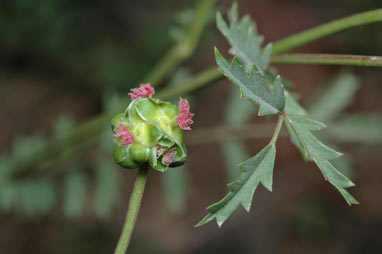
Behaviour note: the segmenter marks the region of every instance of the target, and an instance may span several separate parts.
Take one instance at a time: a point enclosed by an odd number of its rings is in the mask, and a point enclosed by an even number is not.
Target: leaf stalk
[[[271,140],[270,143],[270,145],[274,145],[276,143],[279,133],[280,133],[283,122],[283,119],[281,115],[279,115],[277,124]]]

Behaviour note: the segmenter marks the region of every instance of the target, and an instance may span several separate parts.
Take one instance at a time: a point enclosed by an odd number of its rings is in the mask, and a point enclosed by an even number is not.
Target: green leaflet
[[[254,114],[257,110],[257,106],[247,100],[243,100],[240,95],[240,91],[232,86],[229,90],[229,96],[225,112],[224,121],[225,125],[234,128],[246,124]]]
[[[334,167],[329,161],[340,157],[342,154],[326,146],[311,133],[314,131],[322,129],[325,125],[309,118],[304,114],[295,114],[299,112],[296,108],[297,103],[288,95],[287,103],[292,102],[291,106],[287,105],[284,121],[293,143],[296,145],[303,155],[305,159],[313,161],[318,166],[324,177],[328,181],[339,191],[349,205],[358,204],[358,201],[348,193],[345,189],[346,188],[354,186],[354,183]]]
[[[259,111],[259,115],[265,115],[276,114],[283,110],[285,105],[284,90],[281,79],[278,75],[273,84],[270,90],[255,65],[248,75],[237,58],[234,58],[231,64],[221,55],[219,51],[215,48],[215,55],[217,64],[221,72],[235,85],[240,88],[242,95],[253,102],[259,104],[260,107]]]
[[[225,125],[231,128],[236,128],[239,126],[245,125],[257,109],[255,105],[249,101],[240,98],[240,91],[232,86],[230,89],[229,97],[225,114],[225,119],[224,121]],[[225,165],[227,171],[227,175],[228,183],[239,177],[241,173],[237,166],[238,163],[243,161],[250,157],[249,153],[243,143],[239,140],[225,140],[220,143],[221,150],[224,157]]]
[[[71,217],[75,217],[81,214],[83,210],[86,199],[87,185],[87,180],[85,175],[82,171],[76,170],[71,172],[67,175],[65,179],[64,192],[64,203],[63,208],[66,216]]]
[[[164,192],[164,200],[167,208],[170,213],[175,214],[180,214],[184,212],[186,208],[187,194],[188,186],[187,177],[187,171],[185,165],[176,168],[172,168],[162,175],[161,179]]]
[[[201,226],[215,219],[219,227],[224,223],[237,208],[241,204],[247,212],[250,210],[254,193],[260,182],[264,185],[265,189],[272,190],[272,181],[274,164],[276,152],[275,144],[270,144],[263,149],[255,156],[240,164],[239,167],[243,172],[237,180],[228,185],[229,193],[220,201],[208,207],[209,214],[202,219],[196,226]]]
[[[231,45],[230,53],[238,57],[244,64],[247,72],[251,72],[253,64],[256,66],[262,74],[267,69],[272,51],[272,47],[271,44],[267,44],[263,51],[261,47],[263,41],[263,37],[258,35],[256,25],[250,18],[249,16],[245,16],[239,20],[238,15],[238,9],[237,4],[233,4],[229,12],[229,16],[230,22],[229,27],[220,13],[217,13],[216,20],[217,26],[219,30],[225,37]]]
[[[106,218],[112,211],[112,209],[118,199],[119,193],[119,177],[117,169],[116,170],[115,165],[108,160],[99,161],[95,172],[97,181],[96,188],[94,193],[93,208],[95,215],[99,218]]]
[[[333,122],[327,132],[332,137],[343,142],[350,142],[368,144],[382,144],[382,118],[380,115],[372,114],[354,114],[352,115],[345,115],[338,119]]]
[[[232,181],[239,177],[241,172],[240,171],[237,167],[238,163],[243,161],[250,157],[250,156],[246,148],[242,142],[238,140],[232,140],[228,139],[223,142],[220,143],[221,150],[224,157],[225,166],[227,171],[227,176],[228,182]]]
[[[312,117],[326,123],[332,120],[348,106],[352,103],[356,93],[359,87],[359,82],[357,78],[352,74],[348,73],[340,73],[335,79],[332,83],[329,88],[324,91],[314,102],[309,108],[308,111]]]
[[[55,120],[54,125],[54,132],[57,137],[61,137],[65,135],[71,131],[74,128],[75,124],[75,123],[72,117],[68,115],[62,114]]]

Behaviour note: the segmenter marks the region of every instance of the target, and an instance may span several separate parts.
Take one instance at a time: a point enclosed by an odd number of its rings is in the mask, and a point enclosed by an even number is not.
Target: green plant
[[[5,170],[1,172],[0,207],[4,212],[16,208],[30,215],[50,212],[57,198],[57,175],[63,176],[64,196],[63,210],[70,217],[82,214],[85,196],[91,189],[94,194],[92,210],[100,218],[107,216],[119,195],[117,168],[110,161],[113,145],[110,138],[112,134],[106,123],[112,119],[112,128],[118,144],[114,149],[114,158],[119,165],[128,168],[139,168],[136,183],[131,197],[126,221],[116,253],[124,253],[130,240],[143,195],[149,166],[159,171],[166,171],[169,166],[178,166],[185,162],[186,154],[182,134],[177,127],[171,134],[166,132],[167,124],[159,123],[164,105],[169,105],[169,114],[165,114],[172,126],[179,113],[178,108],[162,101],[185,95],[215,82],[225,76],[241,91],[232,95],[223,126],[196,130],[188,134],[192,137],[190,144],[218,141],[225,156],[229,180],[237,179],[230,184],[228,194],[220,201],[208,207],[208,214],[197,226],[203,225],[215,219],[220,227],[241,204],[249,212],[252,203],[253,195],[260,183],[268,190],[272,190],[274,164],[278,137],[286,134],[281,130],[284,124],[293,143],[300,151],[304,159],[315,163],[327,181],[333,185],[349,205],[359,203],[346,189],[355,185],[345,174],[348,161],[337,160],[342,154],[327,146],[320,139],[338,148],[338,140],[345,142],[377,143],[381,141],[381,119],[370,114],[354,115],[341,114],[342,110],[350,104],[357,87],[357,79],[349,73],[340,75],[330,88],[306,110],[300,105],[292,92],[293,84],[276,73],[271,64],[328,64],[382,67],[382,57],[369,56],[314,54],[282,54],[295,48],[325,37],[354,27],[382,21],[382,10],[370,11],[334,21],[263,46],[263,37],[258,35],[255,23],[247,16],[239,18],[238,7],[235,3],[228,13],[228,24],[219,12],[216,17],[217,27],[231,45],[230,53],[235,57],[230,62],[215,48],[215,57],[219,69],[213,67],[193,76],[186,72],[176,71],[177,66],[192,55],[210,16],[215,0],[198,1],[195,11],[184,12],[181,24],[171,30],[176,43],[142,80],[157,85],[163,84],[173,72],[174,81],[179,76],[176,84],[159,90],[156,97],[135,99],[110,97],[105,105],[106,110],[99,116],[75,127],[73,121],[64,118],[57,121],[56,133],[51,140],[40,137],[16,141],[9,155],[2,157],[0,164]],[[259,116],[265,116],[278,121],[268,144],[256,155],[250,159],[240,139],[261,135],[252,131],[253,127],[261,130],[261,125],[253,126],[247,124],[248,120],[257,109]],[[170,204],[176,212],[181,210],[184,190],[184,170],[175,169],[165,173],[163,182],[167,190],[167,200],[179,200]],[[106,154],[95,160],[95,188],[90,184],[85,172],[75,163],[68,162],[67,158],[76,158],[86,146],[97,141],[100,146],[98,154]],[[312,133],[324,128],[326,123],[331,127],[323,130],[319,139]],[[164,154],[171,152],[171,161],[163,164]],[[128,104],[132,105],[126,112],[112,117]],[[58,171],[49,170],[58,166],[67,170]],[[141,112],[139,106],[150,108],[147,112]],[[217,130],[224,135],[216,137],[212,134]],[[238,168],[243,172],[239,175],[235,165],[241,161]],[[366,135],[353,135],[367,129]],[[266,130],[273,124],[263,124]],[[161,154],[159,145],[165,147]],[[146,130],[141,134],[137,128]],[[130,140],[130,133],[136,141]]]
[[[330,161],[339,158],[342,154],[328,147],[313,135],[311,131],[317,131],[327,126],[322,123],[310,118],[306,111],[300,106],[290,93],[285,89],[286,85],[281,78],[268,70],[268,66],[271,61],[271,52],[279,53],[299,45],[299,43],[318,37],[320,33],[328,34],[334,25],[341,26],[341,21],[334,22],[281,41],[272,48],[271,44],[261,47],[263,37],[258,35],[255,23],[247,16],[239,18],[237,3],[234,4],[228,14],[229,24],[225,22],[221,14],[217,13],[217,26],[231,45],[230,53],[235,56],[230,64],[216,48],[215,51],[216,61],[220,71],[241,91],[241,97],[259,105],[258,116],[271,115],[277,115],[278,122],[270,143],[255,156],[239,164],[242,174],[238,179],[228,185],[229,193],[220,201],[208,207],[209,214],[196,225],[201,226],[215,219],[220,227],[241,204],[248,212],[251,206],[254,193],[260,183],[271,192],[274,165],[276,150],[275,146],[282,124],[285,124],[292,141],[300,151],[304,159],[315,163],[323,174],[324,178],[334,186],[344,198],[349,205],[358,204],[357,200],[345,189],[354,186],[354,183],[332,165]],[[273,63],[312,63],[323,63],[330,64],[337,63],[345,65],[352,64],[371,66],[380,66],[380,57],[366,57],[326,55],[290,55],[274,56]],[[346,24],[348,19],[341,20]]]

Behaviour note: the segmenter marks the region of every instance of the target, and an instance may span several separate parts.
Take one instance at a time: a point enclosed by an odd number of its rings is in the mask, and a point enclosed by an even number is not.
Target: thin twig
[[[271,64],[313,64],[336,65],[363,66],[372,67],[382,67],[382,56],[371,56],[353,55],[331,54],[302,54],[296,53],[294,54],[285,54],[273,56],[271,59]]]
[[[358,27],[364,25],[378,22],[382,22],[382,9],[375,10],[364,12],[349,16],[326,23],[287,37],[273,44],[272,51],[273,55],[274,55],[286,52],[298,47],[309,43],[343,31]]]

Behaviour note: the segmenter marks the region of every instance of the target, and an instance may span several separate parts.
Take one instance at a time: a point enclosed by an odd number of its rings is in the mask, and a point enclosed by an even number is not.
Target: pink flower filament
[[[123,123],[118,123],[115,129],[114,128],[116,142],[122,144],[123,146],[127,146],[128,145],[133,144],[134,140],[134,136],[128,131],[130,131],[130,127],[122,124]]]
[[[131,100],[136,100],[134,99],[149,97],[155,94],[155,90],[149,83],[147,84],[141,84],[139,88],[137,88],[131,89],[131,93],[128,94],[131,96]]]
[[[193,124],[194,120],[193,122],[192,118],[194,115],[194,114],[190,112],[190,107],[189,103],[186,99],[180,98],[179,105],[179,112],[176,122],[181,129],[184,130],[191,130],[190,125]]]
[[[156,157],[158,158],[164,154],[167,150],[167,148],[163,146],[159,145],[157,145],[156,148]]]
[[[168,166],[174,162],[176,153],[177,153],[175,149],[171,149],[167,150],[164,154],[162,158],[162,164]]]

